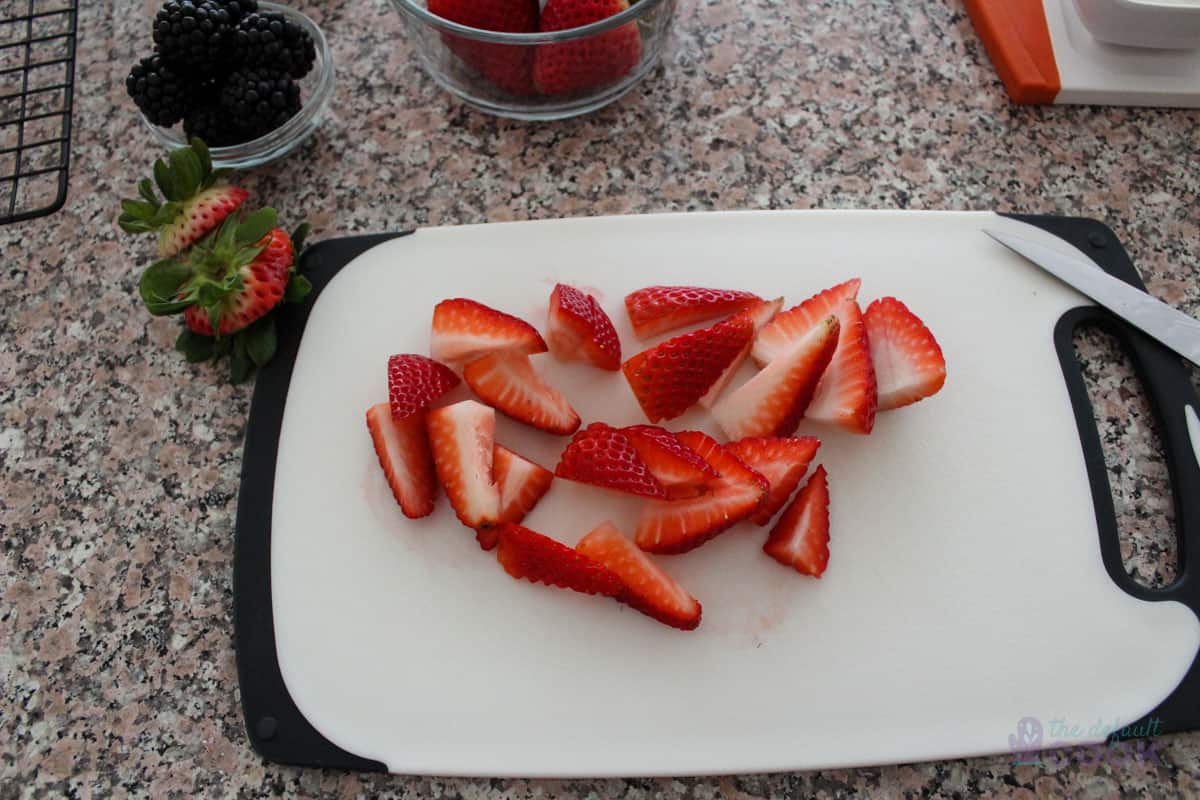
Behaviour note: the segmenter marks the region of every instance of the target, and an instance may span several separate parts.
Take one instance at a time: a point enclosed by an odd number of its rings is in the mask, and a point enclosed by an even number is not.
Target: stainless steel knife
[[[1200,365],[1200,322],[1105,272],[1099,265],[1083,256],[1077,257],[1065,255],[1038,242],[995,229],[984,229],[987,235],[1095,301],[1127,322],[1195,364]]]

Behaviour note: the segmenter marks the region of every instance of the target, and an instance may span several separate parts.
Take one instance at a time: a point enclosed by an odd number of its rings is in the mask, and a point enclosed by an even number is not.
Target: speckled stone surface
[[[336,774],[266,765],[251,752],[243,732],[231,638],[232,531],[250,386],[232,387],[207,368],[190,368],[171,350],[177,323],[146,316],[136,298],[136,280],[150,247],[118,235],[117,199],[157,154],[122,91],[123,73],[148,45],[147,2],[82,2],[73,172],[66,208],[50,217],[0,230],[0,797],[382,796],[610,799],[878,795],[1171,796],[1200,793],[1200,735],[1182,734],[1161,739],[1161,762],[1013,766],[1008,755],[942,763],[724,779],[545,782],[430,779]],[[1086,215],[1103,219],[1122,236],[1154,295],[1200,315],[1200,111],[1018,107],[1008,105],[958,0],[806,0],[802,2],[681,0],[672,50],[662,66],[621,102],[582,120],[526,125],[481,116],[446,96],[414,67],[396,12],[382,0],[333,0],[303,6],[327,30],[339,68],[337,98],[328,124],[294,156],[247,175],[244,184],[290,219],[311,218],[320,237],[420,226],[579,215],[755,208],[860,208],[992,209]],[[1125,550],[1131,572],[1157,585],[1170,577],[1174,546],[1166,473],[1137,384],[1097,336],[1078,344],[1094,386],[1123,528],[1137,534]]]

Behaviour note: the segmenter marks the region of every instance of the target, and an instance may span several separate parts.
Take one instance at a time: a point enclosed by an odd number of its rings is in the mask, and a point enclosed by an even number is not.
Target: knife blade
[[[1093,261],[1082,256],[1072,257],[1030,239],[993,229],[983,229],[988,236],[1082,293],[1127,322],[1195,364],[1200,365],[1200,322],[1109,274]]]

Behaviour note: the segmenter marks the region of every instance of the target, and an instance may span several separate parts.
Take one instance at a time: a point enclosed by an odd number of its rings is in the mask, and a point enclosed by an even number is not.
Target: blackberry
[[[231,72],[220,93],[220,105],[225,112],[236,120],[248,139],[256,138],[281,126],[301,109],[300,90],[295,81],[282,71],[263,68],[248,68],[244,67]]]
[[[216,74],[223,69],[229,58],[229,49],[236,20],[229,7],[216,0],[169,0],[158,11],[154,21],[153,37],[157,50],[165,60],[177,66],[189,68],[199,73],[196,77]]]
[[[156,54],[145,58],[134,65],[126,79],[126,91],[148,120],[156,125],[171,126],[182,118],[192,103],[193,86]]]
[[[191,110],[184,116],[183,128],[189,140],[194,137],[199,138],[211,147],[222,147],[238,144],[249,139],[228,113],[215,103],[199,105]]]
[[[219,5],[226,9],[230,14],[233,24],[237,24],[241,19],[247,15],[258,11],[258,5],[257,0],[213,0]]]
[[[294,22],[277,13],[267,12],[250,13],[242,19],[233,35],[233,58],[244,66],[260,66],[285,71],[295,78],[301,78],[311,70],[315,62],[316,53],[314,43],[310,35]]]

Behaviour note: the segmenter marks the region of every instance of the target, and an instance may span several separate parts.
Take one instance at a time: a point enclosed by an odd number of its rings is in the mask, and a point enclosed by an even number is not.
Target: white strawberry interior
[[[466,401],[453,406],[454,438],[457,451],[462,460],[461,467],[466,490],[465,503],[485,516],[496,517],[499,509],[499,492],[492,478],[492,466],[495,431],[495,410],[475,401]]]

